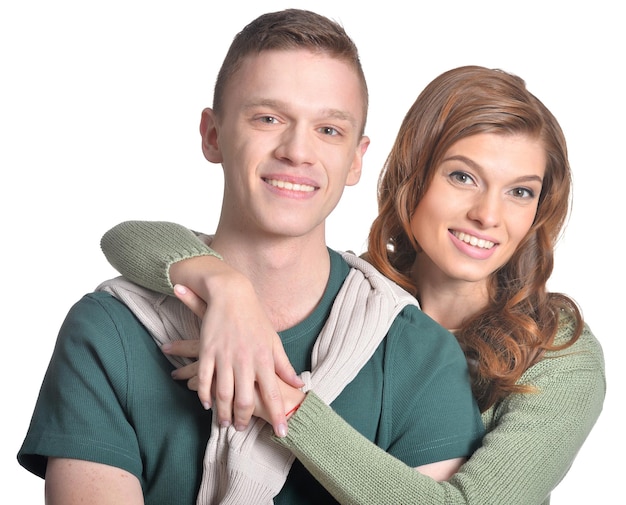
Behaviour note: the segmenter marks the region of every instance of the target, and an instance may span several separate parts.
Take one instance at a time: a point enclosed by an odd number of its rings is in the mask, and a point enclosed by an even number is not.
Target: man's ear
[[[355,152],[354,159],[346,180],[346,185],[351,186],[356,185],[359,181],[361,176],[363,160],[363,156],[364,156],[370,143],[369,137],[363,136],[360,141]]]
[[[202,140],[202,150],[205,157],[209,162],[216,163],[222,163],[222,156],[219,148],[218,141],[217,123],[214,111],[209,108],[205,108],[202,112],[200,126],[200,132]]]

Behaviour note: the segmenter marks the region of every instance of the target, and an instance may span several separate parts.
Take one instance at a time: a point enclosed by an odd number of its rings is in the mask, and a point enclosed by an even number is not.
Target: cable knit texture
[[[406,305],[418,303],[409,294],[379,274],[371,265],[352,254],[342,253],[344,258],[352,268],[336,298],[329,317],[314,347],[312,357],[312,371],[300,374],[305,384],[304,391],[315,390],[321,400],[330,404],[355,376],[372,355],[386,334],[395,318]],[[219,426],[214,415],[211,433],[204,459],[203,478],[197,501],[198,505],[216,504],[271,503],[282,487],[295,457],[289,450],[274,443],[271,425],[255,417],[245,431],[239,432],[232,427],[224,428]],[[159,345],[184,338],[199,338],[200,320],[177,299],[145,289],[119,276],[102,284],[96,290],[108,292],[125,303],[145,326]],[[167,356],[177,368],[187,363],[187,359]]]

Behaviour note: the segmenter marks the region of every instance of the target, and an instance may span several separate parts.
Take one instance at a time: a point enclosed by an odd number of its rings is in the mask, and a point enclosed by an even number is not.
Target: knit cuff
[[[275,441],[292,452],[315,478],[342,504],[380,503],[415,503],[417,499],[423,504],[443,503],[441,492],[435,481],[421,475],[412,468],[390,455],[363,436],[328,406],[313,392],[309,391],[301,406],[289,420],[289,428],[287,436],[283,438],[274,437]],[[428,495],[424,495],[420,487],[429,485],[433,487]],[[421,500],[431,496],[436,498]]]
[[[208,246],[192,231],[180,225],[174,223],[154,221],[127,221],[117,225],[105,233],[101,241],[101,248],[110,264],[124,276],[133,282],[152,290],[169,295],[173,295],[173,286],[169,274],[169,269],[172,264],[184,259],[200,256],[214,256],[222,260],[220,255]]]
[[[291,417],[288,422],[289,428],[287,437],[281,438],[275,437],[276,441],[282,445],[289,446],[289,444],[281,443],[290,441],[294,442],[304,437],[311,432],[311,427],[320,421],[325,420],[325,416],[332,410],[315,392],[311,390],[306,395],[303,401],[299,407]]]

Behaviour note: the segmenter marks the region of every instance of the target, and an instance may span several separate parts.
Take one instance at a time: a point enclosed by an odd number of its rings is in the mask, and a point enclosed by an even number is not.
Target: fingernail
[[[161,350],[164,352],[167,352],[171,350],[172,346],[172,344],[168,342],[169,343],[166,343],[161,346]]]
[[[177,285],[174,286],[175,293],[176,292],[183,295],[187,293],[187,291],[185,287],[177,284]]]
[[[277,427],[276,435],[280,438],[284,438],[287,434],[287,426],[284,424],[279,424]]]
[[[211,407],[209,402],[202,402],[202,406],[203,406],[205,410],[209,410]]]
[[[220,426],[224,428],[228,428],[230,425],[231,424],[230,421],[224,420],[225,421],[220,421]]]
[[[237,431],[243,431],[247,428],[246,427],[240,424],[239,424],[235,425],[236,432]]]

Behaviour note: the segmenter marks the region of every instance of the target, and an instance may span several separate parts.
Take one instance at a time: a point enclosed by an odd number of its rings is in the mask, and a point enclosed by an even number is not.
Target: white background
[[[332,0],[229,2],[186,0],[178,2],[126,0],[48,1],[3,2],[0,8],[0,143],[3,289],[1,302],[5,356],[0,377],[3,419],[1,436],[0,503],[43,504],[43,481],[22,470],[16,460],[59,327],[69,307],[102,280],[116,275],[99,250],[99,237],[115,223],[129,219],[172,220],[203,231],[214,230],[221,197],[221,167],[207,163],[201,155],[198,128],[201,108],[211,105],[214,78],[234,34],[259,13],[290,7],[306,7],[340,21],[358,45],[372,98],[367,133],[372,139],[361,184],[349,189],[329,222],[328,244],[335,248],[362,251],[368,228],[376,212],[375,180],[406,110],[429,81],[447,69],[469,63],[502,68],[524,77],[529,87],[559,118],[568,140],[574,177],[574,210],[564,238],[559,244],[551,289],[571,294],[582,306],[585,317],[605,348],[608,388],[604,411],[569,473],[553,495],[553,504],[615,503],[623,473],[614,461],[626,452],[623,424],[618,414],[626,384],[619,364],[624,354],[624,285],[623,237],[625,161],[624,61],[626,42],[618,1],[571,2],[564,0],[411,2],[390,0],[370,4]]]

